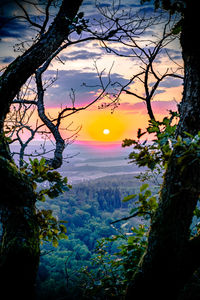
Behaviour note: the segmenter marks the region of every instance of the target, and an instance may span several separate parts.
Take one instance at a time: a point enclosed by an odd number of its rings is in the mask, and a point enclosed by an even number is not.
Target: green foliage
[[[178,150],[176,155],[178,163],[180,166],[180,171],[181,173],[185,171],[186,167],[190,167],[192,164],[200,162],[200,132],[199,132],[195,135],[194,136],[186,132],[184,133],[186,138],[183,138],[179,136],[175,142],[174,140],[173,148]]]
[[[58,245],[58,241],[61,239],[67,239],[66,233],[67,231],[66,227],[62,224],[67,222],[65,221],[58,221],[52,214],[52,210],[45,210],[41,209],[43,210],[39,210],[37,214],[37,218],[40,225],[40,237],[41,243],[42,245],[44,240],[45,241],[52,242],[52,245],[55,247],[59,246]]]
[[[67,233],[68,239],[61,239],[58,244],[57,248],[54,248],[51,243],[43,243],[41,250],[42,255],[38,277],[38,292],[40,296],[38,299],[50,299],[66,298],[74,300],[79,299],[83,299],[83,287],[88,281],[88,277],[92,271],[93,278],[100,278],[95,276],[101,273],[99,269],[101,265],[92,263],[97,256],[96,252],[94,253],[95,246],[98,240],[112,237],[116,237],[119,229],[122,234],[128,232],[133,235],[131,228],[137,228],[137,222],[132,218],[125,227],[118,223],[115,228],[110,225],[111,222],[127,215],[129,210],[128,203],[119,202],[119,198],[122,199],[125,195],[139,192],[137,179],[136,181],[132,175],[123,175],[118,176],[111,176],[73,185],[73,189],[61,195],[56,199],[49,199],[45,202],[38,202],[38,207],[40,210],[53,210],[55,218],[67,221]],[[120,252],[119,246],[127,240],[129,236],[124,240],[119,238],[112,242],[106,241],[108,255],[113,256],[115,252]],[[92,280],[90,285],[88,282],[88,288],[92,294]],[[105,284],[109,285],[108,280],[105,280]],[[79,271],[85,269],[85,273]],[[119,256],[114,258],[121,259]],[[118,277],[120,281],[120,273]],[[105,299],[103,295],[101,299]]]
[[[157,171],[157,174],[161,174],[165,170],[172,155],[175,157],[181,174],[188,171],[188,169],[193,164],[200,164],[200,131],[195,135],[185,132],[184,131],[184,136],[176,136],[176,130],[178,117],[178,113],[170,112],[170,118],[165,117],[162,121],[157,121],[153,120],[149,121],[149,125],[145,132],[141,132],[141,129],[138,130],[138,140],[133,140],[129,139],[124,141],[122,146],[124,147],[133,145],[133,150],[129,155],[130,163],[136,163],[140,167],[146,167],[153,172]],[[145,212],[145,210],[151,214],[157,209],[157,201],[155,196],[151,197],[151,191],[146,190],[145,194],[140,193],[147,187],[143,185],[139,195],[139,202],[135,204],[139,204],[139,208],[132,209],[131,213],[138,212]],[[145,134],[152,136],[152,142],[148,142],[148,140],[140,141],[140,140]],[[136,195],[132,195],[125,197],[124,201],[128,201],[136,197]],[[149,179],[147,171],[143,176],[143,179]]]
[[[87,24],[89,21],[84,19],[84,14],[83,12],[79,12],[76,17],[71,20],[67,19],[68,20],[70,24],[69,25],[69,29],[76,31],[76,32],[79,36],[81,34],[83,30],[87,28]]]
[[[171,116],[169,118],[165,117],[161,122],[153,120],[149,121],[149,125],[145,132],[142,132],[140,128],[138,131],[138,140],[134,140],[128,139],[123,142],[123,147],[134,145],[133,146],[134,151],[131,152],[129,156],[131,163],[135,163],[140,167],[146,167],[153,173],[157,172],[160,176],[166,168],[171,157],[175,158],[181,175],[187,175],[188,170],[192,164],[200,165],[200,131],[195,136],[187,132],[183,132],[183,136],[177,136],[176,131],[178,117],[178,113],[170,112]],[[147,189],[145,193],[141,193],[147,188],[147,185],[143,185],[140,190],[140,192],[137,196],[136,194],[127,196],[124,199],[125,202],[138,197],[138,201],[135,202],[136,207],[131,210],[130,213],[140,215],[147,213],[151,218],[158,206],[158,200],[156,196],[151,194],[151,191]],[[192,229],[192,236],[200,232],[200,215],[199,204],[194,211],[194,217]],[[144,181],[150,179],[148,170],[142,175],[136,177]],[[147,134],[153,136],[152,142],[148,142],[148,140],[140,141],[141,137]],[[177,122],[173,122],[175,118]]]
[[[79,184],[60,199],[58,207],[57,202],[53,204],[49,202],[50,210],[54,210],[58,217],[68,221],[68,240],[61,240],[53,257],[49,255],[44,261],[49,273],[53,274],[51,286],[53,290],[58,288],[58,280],[61,288],[65,285],[63,278],[68,278],[69,299],[97,299],[97,294],[99,299],[122,299],[128,282],[137,268],[142,256],[146,251],[149,221],[157,209],[158,203],[157,191],[154,186],[146,183],[139,187],[137,181],[130,183],[133,189],[125,187],[125,182],[128,187],[128,181],[118,180],[116,185],[109,182],[107,177],[102,184],[98,181],[91,183]],[[188,167],[192,164],[200,161],[200,133],[194,136],[185,132],[183,138],[175,135],[178,115],[171,112],[171,116],[160,121],[150,121],[149,125],[145,132],[138,130],[138,140],[125,140],[123,146],[134,146],[129,158],[139,166],[146,167],[153,173],[162,174],[171,158],[175,157],[181,172],[186,172]],[[117,224],[116,228],[111,228],[110,223],[118,218],[125,220],[128,212],[132,215],[140,217],[148,226],[138,225],[141,219],[135,220],[131,219],[126,223],[122,225]],[[195,225],[195,231],[199,231],[199,224],[200,212],[197,208],[194,213],[196,218]],[[50,283],[46,278],[41,284],[41,288]],[[99,239],[95,252],[93,252],[95,241]],[[151,137],[151,141],[143,140],[145,136]],[[149,179],[147,172],[141,180]],[[46,239],[48,240],[49,228],[47,227]],[[40,206],[45,206],[46,203],[40,202]],[[58,266],[63,270],[57,272]],[[119,208],[124,208],[124,210],[115,210]],[[61,295],[66,296],[66,291]],[[135,225],[130,226],[132,221]],[[124,198],[124,202],[119,201]],[[52,233],[50,229],[50,239]]]
[[[49,166],[44,158],[40,160],[36,159],[29,159],[30,164],[24,163],[23,167],[21,168],[21,172],[27,175],[32,185],[38,201],[44,202],[48,198],[53,199],[57,197],[61,194],[67,191],[71,188],[66,177],[62,178],[61,174],[59,172],[55,171]],[[40,239],[42,244],[44,240],[52,242],[53,246],[58,247],[58,240],[67,238],[66,233],[66,227],[63,225],[64,221],[58,221],[52,214],[52,210],[38,210],[37,215],[37,220],[39,224],[40,228]]]
[[[123,295],[123,280],[122,275],[119,269],[119,266],[115,265],[116,260],[115,256],[110,254],[108,247],[108,242],[105,238],[101,240],[97,241],[97,245],[95,251],[95,255],[92,262],[96,267],[94,271],[89,272],[87,267],[82,269],[81,272],[86,275],[84,281],[82,285],[83,295],[85,299],[96,299],[97,294],[102,300],[108,297],[115,297],[115,299]]]
[[[169,0],[154,0],[154,5],[156,10],[157,9],[161,8],[170,12],[170,14],[173,14],[177,12],[182,13],[184,12],[185,2],[185,0],[175,0],[177,1]],[[141,4],[143,4],[147,2],[151,2],[151,0],[140,0]]]
[[[183,16],[185,8],[185,0],[172,0],[154,0],[154,6],[157,11],[159,8],[163,9],[167,11],[172,15],[178,13],[182,16]],[[183,22],[183,18],[181,17],[179,21],[174,25],[171,32],[175,35],[179,34],[182,30]],[[140,0],[141,4],[144,4],[148,2],[151,2],[151,0]]]
[[[131,163],[136,163],[140,167],[144,167],[144,166],[148,167],[152,171],[157,168],[166,168],[167,164],[172,152],[172,144],[175,140],[176,122],[173,126],[172,123],[173,120],[178,118],[178,114],[171,112],[170,118],[165,117],[162,121],[158,121],[152,120],[149,121],[149,125],[145,132],[141,133],[141,129],[138,130],[138,140],[124,139],[122,146],[124,147],[134,145],[134,151],[129,154],[129,158]],[[140,140],[143,135],[151,135],[152,142],[148,142],[148,140],[140,141]]]
[[[149,185],[148,184],[144,184],[140,187],[140,191],[138,194],[132,195],[126,197],[121,201],[125,201],[125,202],[129,201],[129,200],[137,197],[139,199],[133,203],[137,207],[132,208],[130,212],[131,216],[132,214],[136,214],[139,216],[144,216],[147,218],[152,217],[157,208],[158,204],[158,200],[155,195],[152,195],[152,192],[149,188],[148,190]]]
[[[62,178],[61,174],[57,171],[53,171],[53,168],[49,166],[44,158],[40,160],[36,159],[32,160],[33,159],[29,159],[30,164],[26,164],[21,168],[21,172],[25,173],[28,177],[31,182],[32,182],[33,188],[39,201],[45,201],[45,200],[47,196],[52,199],[69,190],[72,187],[68,183],[67,177]],[[45,182],[49,184],[48,188],[43,188],[42,185],[43,183],[43,186]]]
[[[180,20],[176,23],[172,29],[172,34],[176,35],[180,33],[182,31],[183,21],[182,19]]]
[[[84,295],[84,299],[96,299],[97,294],[100,299],[122,299],[125,294],[127,285],[136,270],[141,257],[144,253],[147,243],[147,229],[144,225],[140,225],[138,228],[134,227],[131,228],[131,232],[126,235],[121,234],[119,235],[114,235],[110,238],[105,238],[98,241],[96,246],[95,255],[93,259],[93,264],[99,267],[97,270],[89,272],[87,268],[83,268],[82,271],[86,276],[82,287]],[[109,247],[115,243],[120,241],[121,243],[117,248],[117,252],[110,254]]]
[[[112,242],[117,239],[122,239],[125,241],[119,248],[120,252],[115,253],[115,255],[120,258],[114,261],[115,266],[122,266],[123,268],[125,280],[125,284],[127,284],[136,270],[139,262],[146,249],[147,243],[148,227],[142,224],[141,224],[137,227],[133,227],[132,226],[131,231],[126,239],[121,235],[115,236],[110,239],[111,243]]]

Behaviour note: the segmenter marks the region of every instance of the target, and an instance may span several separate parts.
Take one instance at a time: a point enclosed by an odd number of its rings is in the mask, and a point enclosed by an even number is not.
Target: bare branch
[[[122,218],[114,221],[109,224],[114,224],[119,222],[128,220],[135,217],[139,215],[139,216],[144,215],[150,215],[148,216],[152,217],[152,214],[150,212],[146,211],[143,212],[139,211],[129,216],[125,217]]]
[[[158,70],[156,72],[154,66],[158,66],[156,61],[161,53],[162,56],[163,50],[168,44],[174,41],[175,37],[172,33],[171,29],[169,28],[171,23],[171,16],[164,25],[162,35],[158,40],[150,41],[149,39],[149,47],[145,46],[144,48],[144,40],[140,40],[135,37],[135,33],[132,27],[132,31],[130,26],[127,28],[119,24],[118,18],[116,21],[119,31],[123,33],[123,37],[115,34],[115,37],[118,37],[118,42],[126,47],[128,53],[128,51],[132,54],[124,54],[123,51],[120,54],[119,50],[116,51],[113,45],[108,47],[106,41],[102,41],[103,46],[105,47],[108,52],[112,52],[117,55],[123,57],[131,57],[137,59],[140,64],[141,72],[139,71],[128,80],[126,84],[122,84],[118,82],[112,83],[112,86],[116,88],[116,94],[114,97],[110,97],[111,102],[104,105],[108,106],[113,104],[115,109],[118,105],[120,98],[121,94],[124,92],[146,102],[147,111],[149,115],[150,119],[155,119],[155,117],[152,109],[151,102],[161,82],[162,82],[168,77],[183,79],[180,66],[174,70],[167,68],[163,74],[160,74]],[[139,80],[143,85],[143,90],[140,94],[132,89],[131,90],[129,86],[134,87],[135,80]],[[107,17],[110,19],[110,15]]]
[[[30,24],[32,26],[39,28],[41,30],[42,30],[42,26],[39,24],[31,20],[31,19],[27,11],[21,3],[17,0],[15,0],[16,3],[21,9],[24,13],[25,16],[21,16],[21,18],[25,18]]]

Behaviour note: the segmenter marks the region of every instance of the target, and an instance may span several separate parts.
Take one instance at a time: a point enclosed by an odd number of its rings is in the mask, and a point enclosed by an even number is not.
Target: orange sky
[[[106,68],[105,74],[102,78],[105,83],[108,80],[107,75],[112,65],[112,71],[110,72],[113,82],[119,82],[124,84],[135,74],[140,71],[144,66],[136,59],[128,57],[119,57],[112,53],[107,52],[95,41],[72,45],[60,54],[60,60],[56,59],[53,60],[44,76],[45,80],[49,78],[54,78],[57,73],[58,77],[54,85],[48,88],[45,93],[45,99],[46,113],[55,118],[60,108],[71,105],[69,94],[71,88],[76,91],[76,99],[75,106],[80,107],[93,100],[98,95],[99,89],[97,87],[99,81],[94,63],[95,62],[99,72]],[[98,109],[99,102],[85,110],[68,117],[62,121],[62,136],[66,138],[73,134],[75,129],[82,127],[77,136],[77,141],[110,143],[119,142],[126,138],[135,138],[138,128],[144,129],[148,124],[148,117],[145,105],[142,101],[132,96],[122,94],[120,98],[120,106],[111,114],[111,108],[102,109]],[[153,99],[153,110],[157,119],[161,119],[168,113],[169,109],[176,110],[177,103],[180,102],[182,95],[182,87],[180,79],[168,78],[160,84],[157,93]],[[168,71],[172,72],[179,68],[182,63],[180,52],[180,46],[178,40],[166,46],[169,56],[162,52],[154,63],[155,70],[160,77]],[[13,44],[16,43],[17,33],[11,28],[8,36],[3,36],[2,40],[0,64],[3,68],[19,54],[13,50]],[[153,43],[148,42],[159,36],[161,28],[159,27],[153,32],[149,29],[144,37],[140,37],[141,47],[147,47],[147,39],[150,52]],[[144,97],[144,84],[139,81],[135,81],[128,89]],[[84,9],[86,18],[97,12],[92,4],[85,4]],[[127,54],[129,50],[122,44],[112,44],[115,50]],[[34,113],[30,121],[33,128],[34,128],[38,116]],[[83,82],[94,87],[87,90],[83,85]],[[23,35],[28,37],[29,31],[24,28]],[[24,129],[24,138],[28,137],[28,133]],[[154,81],[149,81],[149,88],[153,85]],[[153,13],[151,7],[147,7],[150,13]],[[134,1],[124,1],[124,3],[131,3]],[[102,133],[106,129],[108,130],[107,134]],[[170,54],[173,60],[168,59]],[[41,135],[36,137],[41,140]],[[20,28],[22,32],[23,23]],[[63,129],[69,126],[68,130]]]
[[[132,103],[128,102],[122,102],[121,105],[112,112],[111,108],[99,109],[95,106],[83,111],[77,113],[64,119],[61,128],[66,128],[70,124],[69,130],[64,130],[62,132],[63,137],[66,138],[72,134],[77,127],[82,127],[78,134],[77,139],[79,141],[92,142],[90,141],[99,142],[104,142],[105,144],[115,142],[122,142],[126,138],[136,138],[138,128],[145,129],[148,125],[149,117],[147,113],[145,103],[141,102]],[[169,110],[176,110],[177,104],[175,100],[170,101],[164,100],[166,101],[154,101],[152,104],[156,119],[161,120],[169,113]],[[173,91],[168,91],[181,98],[182,87],[178,88],[172,88]],[[59,108],[48,108],[47,112],[53,117],[57,115]],[[105,134],[103,130],[108,129],[109,133]]]

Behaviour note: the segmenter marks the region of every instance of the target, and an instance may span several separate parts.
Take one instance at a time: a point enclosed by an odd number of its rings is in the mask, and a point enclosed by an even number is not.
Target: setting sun
[[[108,111],[98,111],[97,113],[93,113],[87,123],[84,124],[84,129],[88,138],[88,140],[106,142],[121,141],[125,130],[125,123],[121,117],[121,120],[116,112],[116,114],[112,114]]]
[[[103,134],[108,135],[110,132],[110,130],[108,129],[104,129],[103,132]]]
[[[88,111],[83,111],[79,114],[75,114],[63,120],[62,127],[64,128],[68,128],[72,131],[80,126],[81,128],[77,140],[81,141],[102,142],[119,142],[121,143],[123,139],[128,138],[137,138],[137,129],[140,128],[145,129],[148,124],[148,117],[146,113],[142,111],[142,113],[133,111],[131,114],[130,111],[122,110],[116,110],[112,115],[109,110],[86,110]],[[48,108],[48,112],[52,118],[56,118],[59,112],[59,108]],[[68,138],[70,131],[63,130],[62,134],[64,138]],[[37,120],[35,116],[35,122]],[[158,118],[160,116],[157,114]]]

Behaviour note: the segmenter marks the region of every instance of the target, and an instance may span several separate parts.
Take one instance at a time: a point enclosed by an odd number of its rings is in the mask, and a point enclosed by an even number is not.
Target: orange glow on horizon
[[[92,143],[99,143],[110,145],[116,143],[122,143],[123,140],[127,138],[137,138],[137,131],[140,127],[143,131],[148,125],[149,118],[145,106],[142,102],[133,104],[126,102],[126,105],[122,105],[112,113],[111,112],[110,108],[101,110],[94,107],[90,108],[91,109],[81,111],[63,119],[60,126],[62,138],[66,139],[76,133],[77,128],[82,127],[77,136],[76,140],[77,142]],[[168,114],[168,111],[172,104],[164,101],[155,107],[155,115],[156,119],[161,120]],[[60,111],[60,107],[46,107],[46,114],[52,119],[56,119]],[[36,122],[41,123],[35,111],[31,119],[31,123],[34,129]],[[41,136],[37,135],[36,139],[41,141]],[[24,137],[26,140],[28,133],[24,132]],[[43,127],[44,131],[45,127]]]
[[[92,114],[90,118],[84,125],[84,130],[85,132],[88,136],[89,140],[95,141],[106,142],[110,142],[119,141],[122,139],[124,132],[126,129],[127,125],[122,115],[116,114],[111,114],[110,112],[106,111],[99,111],[99,113],[97,112]]]

